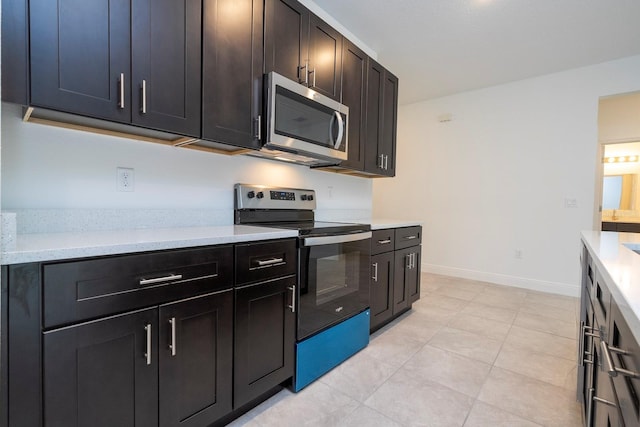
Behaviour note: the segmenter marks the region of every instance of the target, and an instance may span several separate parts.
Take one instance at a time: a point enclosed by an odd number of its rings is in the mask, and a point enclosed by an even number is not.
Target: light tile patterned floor
[[[575,398],[577,316],[579,309],[578,299],[438,275],[422,274],[422,296],[412,310],[374,334],[368,347],[297,394],[284,390],[234,422],[231,426],[464,426],[468,427],[489,426],[540,426],[577,427],[581,425],[580,410]]]

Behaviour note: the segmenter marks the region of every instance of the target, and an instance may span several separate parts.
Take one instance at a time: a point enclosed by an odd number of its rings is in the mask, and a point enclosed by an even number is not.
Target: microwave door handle
[[[338,121],[338,134],[334,145],[334,149],[338,149],[341,145],[344,132],[344,123],[341,113],[335,110],[334,114]]]

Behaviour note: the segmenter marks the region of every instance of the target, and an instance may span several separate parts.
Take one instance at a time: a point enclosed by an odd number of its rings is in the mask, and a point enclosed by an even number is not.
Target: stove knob
[[[311,194],[307,196],[307,200],[312,201],[314,200],[314,196]]]
[[[255,193],[254,191],[250,191],[247,193],[247,197],[250,199],[251,199],[255,197]]]
[[[300,196],[300,198],[302,201],[306,201],[307,199],[307,195],[304,194]]]
[[[261,191],[259,192],[258,192],[256,196],[258,199],[262,199],[264,196],[263,192]]]

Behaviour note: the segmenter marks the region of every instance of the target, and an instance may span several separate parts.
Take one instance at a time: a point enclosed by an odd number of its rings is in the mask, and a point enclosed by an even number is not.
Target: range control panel
[[[314,210],[316,207],[315,190],[264,186],[260,185],[235,184],[234,189],[235,209],[283,209]]]

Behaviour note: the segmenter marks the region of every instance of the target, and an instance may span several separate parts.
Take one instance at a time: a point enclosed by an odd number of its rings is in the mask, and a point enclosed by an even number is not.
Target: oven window
[[[364,241],[316,246],[301,249],[300,288],[300,299],[298,325],[298,338],[300,339],[333,325],[369,307],[369,289],[370,261],[369,238]]]

